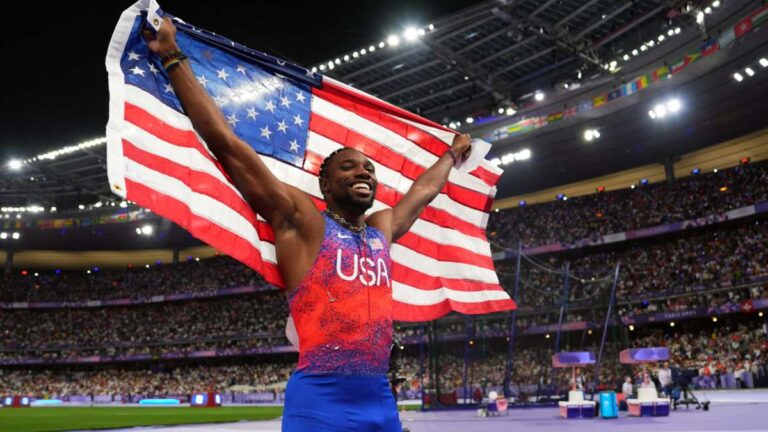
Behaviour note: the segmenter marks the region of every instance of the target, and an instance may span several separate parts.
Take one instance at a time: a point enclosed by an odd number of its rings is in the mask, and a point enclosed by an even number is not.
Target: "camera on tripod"
[[[693,378],[699,376],[699,372],[695,369],[677,368],[672,368],[671,373],[672,383],[674,387],[671,392],[671,396],[673,403],[673,409],[676,410],[678,405],[685,405],[687,409],[689,405],[693,405],[698,409],[709,410],[709,401],[700,402],[694,393],[692,389]]]

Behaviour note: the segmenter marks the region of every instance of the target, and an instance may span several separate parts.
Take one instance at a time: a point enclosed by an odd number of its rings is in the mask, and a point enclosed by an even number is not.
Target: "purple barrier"
[[[647,348],[637,348],[627,349],[620,352],[620,363],[625,364],[631,364],[646,363],[662,361],[669,359],[669,349],[666,347],[651,347]]]
[[[696,389],[715,389],[717,386],[717,381],[715,377],[710,375],[704,376],[697,376],[692,378],[692,383]]]
[[[581,366],[590,365],[596,363],[596,358],[594,352],[559,352],[552,355],[552,365],[556,368],[561,368]]]
[[[593,246],[601,245],[629,240],[649,237],[706,226],[755,215],[755,214],[768,212],[768,202],[761,202],[753,205],[734,209],[721,214],[707,216],[673,223],[654,226],[600,236],[596,239],[585,238],[569,244],[561,243],[555,243],[526,248],[522,251],[527,255],[536,255]],[[514,258],[517,252],[511,251],[493,253],[494,262]]]

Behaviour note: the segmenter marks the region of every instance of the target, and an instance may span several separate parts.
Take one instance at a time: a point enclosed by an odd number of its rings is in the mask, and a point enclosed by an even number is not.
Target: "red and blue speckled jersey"
[[[346,229],[324,213],[325,221],[324,239],[316,260],[298,287],[291,292],[288,298],[289,306],[299,339],[299,358],[297,370],[314,373],[328,373],[350,375],[385,375],[388,371],[390,351],[392,340],[392,317],[391,262],[388,245],[381,231],[371,227],[366,228],[364,245],[362,233],[355,233]]]

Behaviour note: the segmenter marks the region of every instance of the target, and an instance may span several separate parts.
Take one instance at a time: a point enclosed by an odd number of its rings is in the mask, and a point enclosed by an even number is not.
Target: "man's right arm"
[[[232,131],[222,113],[196,79],[188,62],[183,61],[169,69],[168,75],[175,92],[194,127],[214,154],[250,206],[259,214],[276,230],[284,228],[295,228],[299,225],[306,225],[306,217],[317,213],[313,203],[303,192],[282,182],[269,169],[255,151]],[[147,30],[143,33],[151,51],[161,57],[179,50],[175,38],[176,30],[171,20],[166,18],[156,36]]]

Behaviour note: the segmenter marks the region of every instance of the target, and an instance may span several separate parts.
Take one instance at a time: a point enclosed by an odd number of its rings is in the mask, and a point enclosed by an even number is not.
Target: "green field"
[[[60,407],[13,409],[0,408],[0,432],[47,432],[86,429],[105,429],[140,426],[227,422],[246,420],[258,420],[275,419],[282,415],[282,406],[272,407],[259,406],[255,407],[225,407],[212,409],[183,407],[106,407],[102,408],[82,407]]]
[[[255,406],[253,407],[225,407],[212,409],[183,407],[105,407],[101,408],[83,407],[50,407],[46,408],[0,409],[0,432],[51,432],[90,429],[107,429],[140,426],[227,422],[246,420],[266,420],[281,417],[283,409],[281,406]],[[420,405],[406,405],[398,408],[410,410],[420,409]]]

